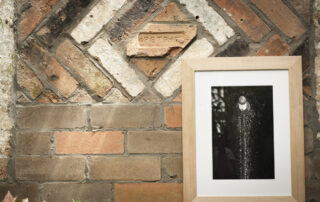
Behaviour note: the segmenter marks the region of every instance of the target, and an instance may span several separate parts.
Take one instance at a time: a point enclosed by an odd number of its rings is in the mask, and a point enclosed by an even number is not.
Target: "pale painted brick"
[[[118,1],[110,0],[101,0],[83,19],[78,25],[71,33],[72,37],[79,43],[83,42],[84,41],[88,41],[98,33],[99,31],[103,26],[105,24],[113,17],[115,12],[121,7],[126,0],[116,0]]]
[[[186,8],[195,16],[199,16],[199,20],[208,31],[212,34],[219,44],[220,45],[224,44],[227,40],[235,34],[233,30],[218,13],[209,6],[206,0],[180,0],[181,3],[186,4]]]
[[[180,66],[183,59],[196,58],[202,58],[207,57],[212,54],[214,49],[212,45],[204,38],[202,39],[197,41],[193,43],[189,49],[179,58],[175,61],[172,65],[159,79],[155,84],[155,86],[156,90],[160,92],[163,96],[167,97],[171,95],[181,84],[181,71]]]
[[[124,87],[131,96],[137,96],[145,87],[143,83],[139,79],[133,69],[129,67],[127,63],[111,45],[104,39],[99,38],[93,45],[89,50],[89,53],[100,60],[100,61],[106,70],[113,75],[116,80]]]

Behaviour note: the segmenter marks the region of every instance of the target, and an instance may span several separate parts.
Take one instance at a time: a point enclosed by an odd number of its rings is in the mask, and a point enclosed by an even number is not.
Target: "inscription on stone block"
[[[139,44],[142,46],[159,46],[161,47],[165,45],[170,46],[179,46],[183,45],[186,41],[185,34],[184,32],[171,32],[173,33],[167,32],[162,32],[164,33],[158,32],[160,33],[140,33],[139,36]]]
[[[127,45],[127,55],[130,56],[142,57],[144,56],[155,57],[164,56],[170,53],[171,50],[175,48],[179,48],[183,49],[196,35],[197,31],[196,25],[190,24],[158,24],[150,23]]]

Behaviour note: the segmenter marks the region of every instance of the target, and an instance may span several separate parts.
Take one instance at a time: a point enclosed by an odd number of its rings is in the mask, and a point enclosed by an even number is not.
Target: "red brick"
[[[300,37],[306,30],[305,28],[297,16],[293,13],[291,11],[281,0],[252,0],[252,2],[258,6],[273,22],[281,31],[291,38],[296,39]]]
[[[48,183],[43,185],[43,189],[41,193],[43,201],[54,202],[68,202],[72,199],[79,201],[88,202],[88,201],[93,202],[104,202],[111,201],[112,195],[112,185],[107,183]]]
[[[89,160],[89,178],[93,180],[150,180],[148,181],[160,180],[161,176],[161,172],[160,157],[90,157]]]
[[[48,20],[47,22],[37,33],[38,36],[41,40],[43,42],[49,46],[52,46],[56,40],[63,32],[65,30],[70,27],[71,21],[72,23],[74,19],[80,19],[83,13],[89,6],[93,1],[74,0],[70,0],[62,5]]]
[[[24,62],[20,59],[19,60],[17,68],[17,82],[19,85],[21,87],[27,90],[29,95],[34,99],[40,95],[42,93],[43,89],[42,83],[40,81],[36,76],[31,69],[28,68]]]
[[[124,137],[123,132],[119,131],[110,131],[106,132],[55,132],[56,148],[56,153],[59,154],[103,154],[124,153]]]
[[[131,153],[181,153],[182,151],[182,136],[180,131],[132,131],[128,133],[127,142],[128,140],[128,152]]]
[[[58,0],[32,0],[31,3],[30,8],[25,11],[21,16],[21,20],[18,25],[18,36],[19,40],[22,40],[30,34],[42,20],[52,8],[55,5],[60,1]]]
[[[145,183],[141,184],[115,184],[115,202],[171,202],[182,202],[182,184],[168,183]]]
[[[17,144],[16,149],[16,153],[19,155],[47,155],[49,154],[50,142],[50,133],[48,132],[18,132],[16,138]]]
[[[175,3],[171,2],[168,6],[163,9],[153,20],[154,21],[174,21],[188,21],[188,19],[184,13],[182,13],[182,12]]]
[[[66,65],[70,68],[84,80],[91,90],[95,91],[98,96],[104,97],[112,87],[112,83],[102,72],[98,70],[95,66],[83,53],[68,40],[63,41],[57,49],[57,55],[60,60]]]
[[[21,180],[46,181],[48,180],[52,181],[69,180],[83,180],[85,177],[85,158],[77,157],[57,157],[53,158],[33,157],[19,157],[15,159],[15,163],[16,179]]]
[[[50,55],[48,51],[41,47],[39,43],[33,40],[28,43],[28,46],[23,49],[23,53],[31,64],[35,66],[38,71],[47,79],[47,81],[55,87],[61,92],[63,96],[68,97],[75,91],[78,85],[78,82]]]
[[[182,105],[170,105],[165,107],[165,122],[167,126],[167,127],[172,128],[177,128],[182,127]]]
[[[16,119],[18,127],[23,128],[39,128],[43,129],[66,128],[81,128],[86,126],[86,111],[84,106],[30,106],[26,107],[16,107]]]
[[[168,59],[141,59],[135,58],[131,60],[134,64],[138,66],[145,74],[147,76],[150,78],[155,78],[158,73],[164,68],[169,61]]]
[[[289,46],[285,41],[281,39],[279,35],[275,35],[269,39],[266,43],[262,45],[262,47],[258,50],[256,55],[259,56],[281,56],[285,55],[288,51],[289,50]]]
[[[258,42],[263,39],[264,36],[270,32],[270,28],[248,7],[239,0],[214,0],[220,7],[226,11],[229,15],[240,27],[253,41]]]

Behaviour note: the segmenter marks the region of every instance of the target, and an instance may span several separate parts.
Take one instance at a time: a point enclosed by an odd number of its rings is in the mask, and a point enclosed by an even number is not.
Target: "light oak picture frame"
[[[305,202],[305,187],[304,164],[304,147],[303,124],[303,108],[302,85],[302,77],[301,56],[268,56],[266,57],[243,57],[221,58],[195,59],[184,60],[181,65],[182,77],[182,87],[183,147],[183,201],[186,202],[278,202]],[[197,191],[197,169],[196,156],[197,149],[196,146],[196,127],[195,78],[196,72],[238,71],[260,71],[262,70],[267,71],[280,70],[284,70],[288,71],[289,111],[290,142],[291,180],[291,196],[285,196],[273,195],[263,196],[198,196]]]

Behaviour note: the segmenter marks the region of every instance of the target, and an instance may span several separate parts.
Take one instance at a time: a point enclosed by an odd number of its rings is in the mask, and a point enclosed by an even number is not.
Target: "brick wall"
[[[8,190],[21,197],[29,197],[30,201],[60,202],[75,199],[83,201],[136,202],[182,202],[181,81],[179,66],[183,58],[267,55],[303,55],[303,75],[307,201],[320,201],[320,142],[316,139],[319,126],[317,107],[319,92],[317,81],[319,61],[314,59],[319,50],[319,0],[156,0],[16,0],[14,25],[17,57],[15,58],[16,68],[14,79],[14,124],[10,146],[9,158],[0,164],[1,170],[0,197]]]

